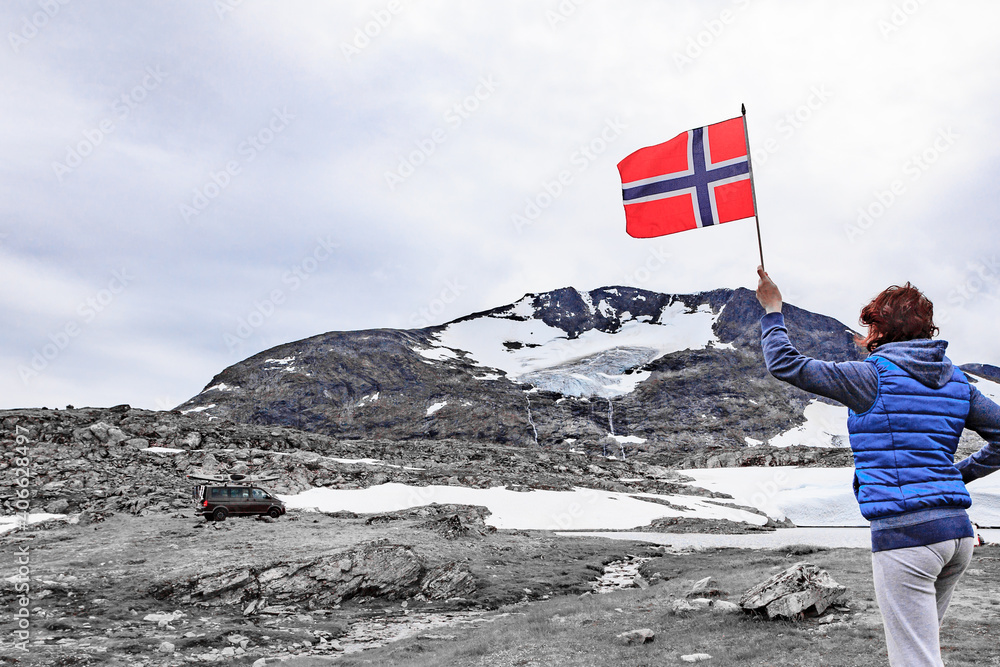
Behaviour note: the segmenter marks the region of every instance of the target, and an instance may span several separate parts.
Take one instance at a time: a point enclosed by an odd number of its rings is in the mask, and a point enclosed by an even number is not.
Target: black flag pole
[[[747,156],[748,168],[751,186],[752,201],[754,210],[754,217],[756,226],[758,245],[760,257],[760,264],[763,269],[764,263],[761,239],[757,205],[753,176],[750,146],[747,126],[746,123],[746,111],[745,104],[741,104],[741,113],[743,117],[744,124],[745,140],[747,151]]]

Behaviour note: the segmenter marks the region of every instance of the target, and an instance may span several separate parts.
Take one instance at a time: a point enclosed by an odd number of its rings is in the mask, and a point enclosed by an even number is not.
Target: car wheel
[[[277,519],[280,515],[280,510],[276,507],[272,507],[268,509],[267,514],[273,519]]]
[[[212,518],[214,521],[221,522],[225,520],[228,514],[227,509],[220,507],[216,508],[212,514]]]

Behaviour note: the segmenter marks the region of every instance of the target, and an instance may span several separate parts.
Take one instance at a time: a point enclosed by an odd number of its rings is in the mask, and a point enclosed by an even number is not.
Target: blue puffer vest
[[[970,391],[968,382],[961,370],[955,367],[952,377],[943,387],[936,389],[924,385],[893,363],[873,354],[866,361],[875,365],[879,378],[878,395],[872,407],[863,414],[849,413],[848,426],[855,463],[854,491],[864,518],[872,520],[933,508],[969,508],[971,499],[953,462],[955,452],[969,411]]]

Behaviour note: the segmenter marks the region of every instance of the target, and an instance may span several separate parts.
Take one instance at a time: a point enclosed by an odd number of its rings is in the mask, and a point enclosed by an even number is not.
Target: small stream
[[[625,588],[631,588],[635,586],[635,579],[639,572],[640,567],[652,558],[629,555],[626,559],[610,562],[605,566],[603,574],[592,583],[594,593],[601,594]]]

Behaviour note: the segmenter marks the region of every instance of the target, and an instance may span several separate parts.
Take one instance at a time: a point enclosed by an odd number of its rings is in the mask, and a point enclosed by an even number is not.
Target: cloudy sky
[[[0,193],[0,373],[0,407],[129,404],[168,409],[197,393],[221,369],[268,347],[332,330],[425,326],[555,288],[625,285],[676,293],[755,285],[756,239],[752,219],[645,241],[626,236],[617,162],[631,152],[690,128],[736,116],[746,103],[765,261],[789,302],[855,324],[860,306],[887,285],[910,280],[933,299],[954,361],[1000,363],[1000,338],[994,334],[1000,277],[995,185],[1000,178],[1000,49],[995,34],[1000,5],[989,2],[706,0],[311,1],[207,0],[149,3],[103,0],[11,0],[0,5]]]

